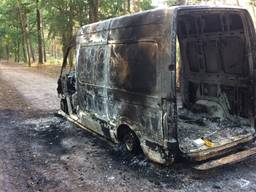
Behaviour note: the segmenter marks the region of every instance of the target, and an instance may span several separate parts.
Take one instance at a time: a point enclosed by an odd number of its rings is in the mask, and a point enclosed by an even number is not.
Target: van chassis
[[[256,154],[256,148],[251,148],[235,153],[234,152],[237,148],[242,148],[247,144],[255,140],[255,135],[249,136],[221,146],[205,151],[200,151],[193,155],[194,154],[186,155],[180,148],[177,136],[177,111],[175,110],[177,106],[175,94],[171,96],[167,95],[168,99],[161,95],[161,101],[156,101],[149,97],[149,103],[145,94],[145,104],[150,105],[151,99],[154,107],[162,110],[162,116],[158,115],[150,119],[150,127],[156,125],[151,122],[157,118],[161,118],[161,123],[163,134],[163,138],[159,139],[158,135],[153,135],[152,132],[141,129],[141,125],[137,125],[136,120],[134,121],[120,114],[116,117],[111,117],[105,118],[107,121],[95,112],[88,112],[83,106],[78,104],[78,100],[81,104],[81,99],[86,98],[85,93],[81,94],[81,91],[87,90],[88,85],[82,87],[78,82],[79,80],[77,71],[63,74],[63,70],[66,66],[67,53],[64,58],[60,77],[58,81],[58,86],[57,90],[60,97],[60,107],[59,114],[80,127],[94,134],[101,136],[99,137],[112,143],[123,143],[128,151],[131,152],[137,153],[139,147],[147,157],[154,162],[167,165],[172,164],[177,156],[180,155],[185,157],[193,161],[203,161],[203,164],[194,167],[199,170],[205,170],[243,160],[246,158]],[[112,94],[110,91],[110,99],[122,97],[123,93],[114,93],[115,89]],[[82,33],[81,38],[85,37],[86,30],[93,30],[98,29],[89,26],[88,29],[81,29]],[[114,53],[121,50],[121,47],[118,50],[119,42],[113,46]],[[174,74],[175,70],[174,64],[169,66],[169,71]],[[120,107],[126,106],[123,101],[118,100]],[[134,100],[135,96],[134,96],[128,95],[129,102]],[[91,52],[93,51],[89,47],[83,54],[89,54],[86,51]],[[104,29],[98,33],[103,37],[105,32]],[[154,115],[150,110],[154,109],[153,107],[146,112],[150,115]],[[205,160],[218,157],[219,159],[212,160],[205,162]],[[234,154],[223,157],[222,156],[228,153],[232,153]],[[141,42],[142,47],[148,43]],[[103,91],[105,94],[109,100],[109,95]],[[106,26],[102,25],[103,28],[107,26],[109,21],[107,21]],[[158,120],[156,126],[161,125]],[[111,113],[106,112],[107,116],[111,115]],[[140,101],[139,96],[135,97]],[[156,44],[151,42],[151,46]],[[123,73],[125,71],[119,71],[119,73]],[[176,9],[173,13],[177,14]],[[85,55],[89,58],[91,55]],[[141,109],[137,111],[142,113]],[[95,93],[94,97],[98,97]],[[111,108],[106,110],[112,110]]]

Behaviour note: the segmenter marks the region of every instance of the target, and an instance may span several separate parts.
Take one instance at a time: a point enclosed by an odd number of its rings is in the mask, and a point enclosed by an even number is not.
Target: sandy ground
[[[61,118],[54,116],[54,112],[58,109],[58,99],[56,93],[56,77],[46,75],[39,70],[31,69],[14,65],[0,63],[0,177],[0,191],[16,192],[39,191],[55,192],[56,191],[67,192],[72,191],[76,192],[85,191],[187,191],[256,191],[256,159],[255,157],[234,165],[224,167],[204,173],[199,173],[192,169],[188,161],[182,160],[169,167],[162,166],[151,163],[142,155],[135,157],[129,155],[122,151],[119,146],[113,148],[103,141],[82,130]]]

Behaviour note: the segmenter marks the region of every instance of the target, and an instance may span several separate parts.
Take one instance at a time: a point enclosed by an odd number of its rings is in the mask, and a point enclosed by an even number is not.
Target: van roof
[[[116,27],[115,23],[118,23],[118,27],[124,27],[126,22],[132,18],[137,17],[139,21],[139,18],[143,18],[143,24],[156,23],[157,23],[157,20],[160,20],[160,17],[168,14],[169,13],[173,13],[174,11],[183,10],[190,10],[211,9],[219,10],[218,9],[222,10],[224,9],[231,10],[229,9],[238,10],[246,10],[245,8],[234,6],[225,6],[197,5],[183,5],[179,6],[175,6],[163,8],[157,8],[127,15],[116,17],[111,18],[82,26],[79,30],[77,35],[80,35],[88,33],[94,33],[100,31],[107,30],[105,29],[109,28],[110,24],[112,29]]]

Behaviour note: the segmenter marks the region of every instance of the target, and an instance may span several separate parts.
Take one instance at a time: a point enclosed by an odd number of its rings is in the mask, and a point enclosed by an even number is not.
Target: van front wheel
[[[140,145],[139,141],[137,137],[133,132],[129,130],[124,136],[123,138],[123,142],[125,147],[127,151],[134,154],[138,154],[140,151]]]

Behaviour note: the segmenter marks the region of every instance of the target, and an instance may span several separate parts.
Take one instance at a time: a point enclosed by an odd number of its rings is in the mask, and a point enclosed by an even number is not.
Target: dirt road
[[[142,156],[136,157],[130,156],[122,151],[118,147],[113,148],[103,141],[76,127],[70,123],[53,115],[54,111],[58,108],[58,99],[56,95],[56,78],[50,77],[24,67],[0,63],[0,177],[0,191],[16,192],[39,191],[57,191],[66,192],[73,191],[77,192],[84,191],[185,191],[256,191],[256,158],[252,158],[244,162],[218,169],[205,173],[198,173],[191,168],[188,162],[183,161],[170,167],[165,167],[154,164],[150,162]]]

